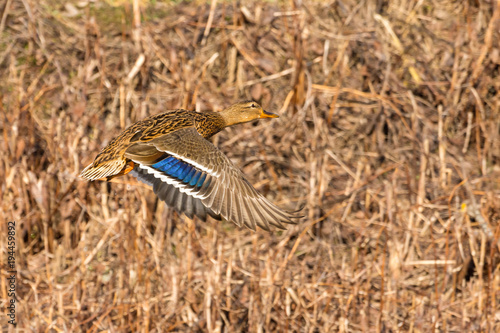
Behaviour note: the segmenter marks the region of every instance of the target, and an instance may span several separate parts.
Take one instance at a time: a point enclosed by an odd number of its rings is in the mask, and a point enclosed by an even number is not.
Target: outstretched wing
[[[193,128],[184,128],[150,141],[137,143],[129,148],[125,153],[125,157],[133,161],[136,165],[135,175],[142,181],[147,180],[157,195],[168,204],[192,215],[199,211],[199,202],[208,209],[203,213],[217,217],[220,216],[239,225],[244,225],[253,230],[258,226],[269,231],[269,224],[284,229],[283,223],[297,223],[293,220],[299,217],[292,213],[282,210],[262,196],[246,179],[239,169],[219,150],[211,143],[205,139]],[[159,153],[165,154],[158,160]],[[177,190],[173,193],[169,191],[173,188]],[[198,207],[196,211],[191,207]],[[191,196],[192,200],[186,198]]]

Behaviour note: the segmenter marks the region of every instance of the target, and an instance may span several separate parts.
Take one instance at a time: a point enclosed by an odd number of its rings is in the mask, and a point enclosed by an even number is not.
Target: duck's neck
[[[227,125],[221,113],[219,112],[211,112],[207,111],[207,112],[196,113],[195,117],[196,129],[204,138],[208,138],[216,134],[225,128]]]

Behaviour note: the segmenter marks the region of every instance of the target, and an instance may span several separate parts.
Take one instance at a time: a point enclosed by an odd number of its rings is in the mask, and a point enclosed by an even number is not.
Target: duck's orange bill
[[[262,110],[260,117],[261,118],[277,118],[280,117],[276,114],[268,112],[269,111]]]

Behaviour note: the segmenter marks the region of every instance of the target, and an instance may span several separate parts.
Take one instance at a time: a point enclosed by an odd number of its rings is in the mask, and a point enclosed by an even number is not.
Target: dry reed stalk
[[[58,331],[279,331],[314,332],[387,330],[400,331],[498,331],[499,241],[498,127],[499,119],[496,71],[498,56],[496,21],[498,5],[444,1],[439,6],[426,2],[375,3],[351,1],[328,4],[311,2],[253,3],[245,1],[198,6],[134,1],[131,5],[111,5],[107,2],[77,3],[65,8],[43,1],[8,1],[0,10],[0,113],[1,143],[5,153],[0,159],[2,221],[17,221],[18,327]],[[220,133],[214,141],[268,198],[289,209],[304,203],[306,219],[284,231],[250,233],[223,222],[188,220],[168,209],[143,185],[126,176],[112,183],[85,183],[76,178],[81,168],[123,128],[136,120],[171,108],[218,109],[236,100],[254,98],[281,116],[274,121],[249,124]],[[3,222],[0,233],[7,233]]]

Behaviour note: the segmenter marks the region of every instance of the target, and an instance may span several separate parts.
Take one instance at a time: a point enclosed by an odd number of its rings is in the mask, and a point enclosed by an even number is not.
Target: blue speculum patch
[[[191,179],[189,183],[189,185],[193,186],[197,184],[199,177],[200,179],[201,172],[199,171],[197,171],[193,177]]]
[[[170,156],[152,165],[153,168],[163,172],[167,175],[175,178],[185,183],[187,183],[191,186],[195,186],[199,188],[202,186],[206,178],[206,174],[203,172],[198,170],[193,166],[172,156]]]
[[[189,183],[193,176],[197,171],[195,168],[190,169],[192,170],[181,180],[185,183]]]
[[[173,163],[178,162],[180,161],[178,160],[172,156],[169,157],[164,159],[152,165],[152,167],[158,170],[164,171],[168,169]]]

